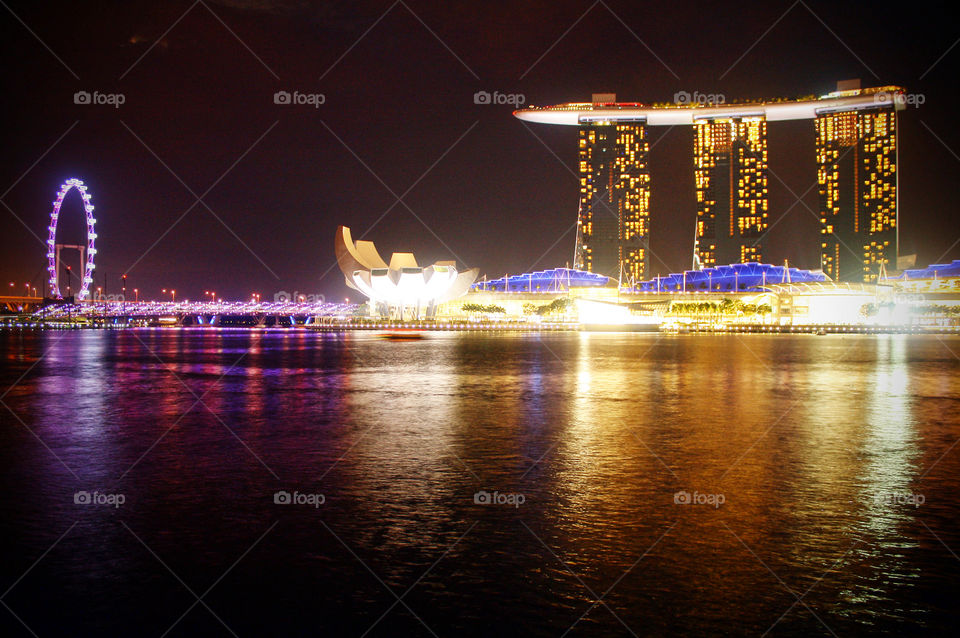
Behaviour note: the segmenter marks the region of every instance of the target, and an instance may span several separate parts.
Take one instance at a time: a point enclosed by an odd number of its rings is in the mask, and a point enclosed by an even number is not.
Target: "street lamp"
[[[134,288],[135,298],[135,302],[139,303],[138,302],[139,300],[138,297],[138,292],[139,292],[137,288]]]

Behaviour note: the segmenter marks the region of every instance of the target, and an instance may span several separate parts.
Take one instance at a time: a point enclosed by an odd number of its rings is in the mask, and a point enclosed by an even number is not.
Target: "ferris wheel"
[[[56,232],[59,214],[63,201],[71,189],[76,189],[82,197],[86,219],[87,237],[85,251],[83,246],[78,247],[85,255],[85,259],[81,257],[84,262],[84,271],[80,289],[76,297],[80,300],[85,300],[89,295],[89,288],[93,281],[94,262],[96,253],[95,242],[97,235],[95,231],[96,220],[93,216],[94,207],[91,202],[91,196],[87,191],[87,187],[80,179],[70,178],[62,185],[53,206],[48,227],[47,253],[50,290],[52,298],[62,299],[62,295],[58,281],[59,247],[56,243]]]

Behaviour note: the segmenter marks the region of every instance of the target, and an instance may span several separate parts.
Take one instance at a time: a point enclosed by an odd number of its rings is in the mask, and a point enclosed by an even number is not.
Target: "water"
[[[0,333],[2,403],[1,409],[3,635],[272,636],[362,635],[525,636],[936,634],[955,628],[960,580],[960,444],[960,338],[932,336],[532,334],[496,335],[437,333],[420,342],[386,342],[369,333],[144,330]],[[74,503],[77,491],[122,496],[122,506]],[[278,491],[323,496],[323,505],[274,503]],[[481,489],[514,503],[475,504]]]

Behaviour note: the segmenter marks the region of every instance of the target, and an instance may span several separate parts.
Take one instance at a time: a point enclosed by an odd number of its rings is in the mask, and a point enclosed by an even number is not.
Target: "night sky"
[[[340,223],[376,242],[382,253],[413,251],[423,265],[451,257],[492,277],[572,262],[578,195],[575,128],[525,124],[513,117],[511,105],[474,104],[476,91],[522,94],[529,105],[589,100],[593,92],[615,92],[621,101],[671,101],[678,90],[723,94],[727,100],[824,94],[839,80],[860,77],[863,87],[897,83],[926,102],[900,113],[900,253],[918,253],[917,265],[960,258],[957,189],[960,173],[960,131],[955,124],[960,33],[950,5],[816,2],[525,2],[429,3],[422,0],[314,3],[291,0],[57,2],[7,0],[1,9],[4,101],[0,267],[4,284],[45,281],[44,243],[51,204],[62,181],[78,176],[90,186],[99,226],[96,284],[115,289],[124,271],[143,296],[157,297],[165,286],[195,300],[211,289],[228,299],[283,290],[341,298],[350,294],[333,262],[333,234]],[[770,123],[770,230],[765,241],[765,261],[819,268],[813,121]],[[691,130],[652,127],[652,271],[661,275],[690,265],[695,219]],[[62,211],[60,242],[83,241],[80,199],[73,193]],[[122,106],[74,104],[76,91],[124,95]],[[322,106],[274,104],[276,91],[324,95]]]

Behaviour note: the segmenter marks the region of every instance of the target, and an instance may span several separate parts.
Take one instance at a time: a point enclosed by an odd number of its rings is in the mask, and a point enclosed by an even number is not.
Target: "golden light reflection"
[[[918,442],[910,404],[910,373],[906,335],[887,335],[876,342],[877,358],[871,383],[865,388],[868,397],[867,410],[867,430],[863,448],[865,459],[861,473],[868,502],[866,526],[875,534],[888,536],[913,513],[904,511],[904,506],[890,503],[890,497],[911,495],[917,475]]]

